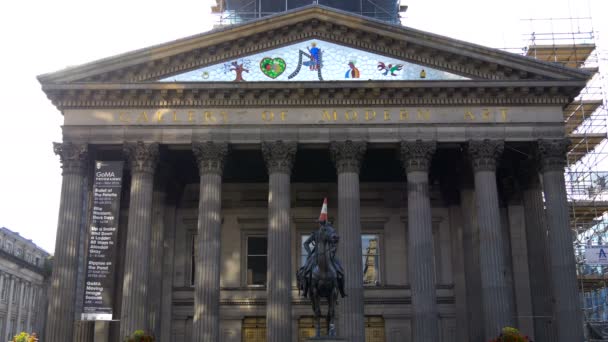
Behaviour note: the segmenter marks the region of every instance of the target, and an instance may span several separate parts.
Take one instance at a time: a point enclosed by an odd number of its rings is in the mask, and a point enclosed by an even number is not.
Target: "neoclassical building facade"
[[[162,342],[201,341],[305,341],[312,331],[312,311],[295,287],[295,272],[306,255],[301,244],[313,230],[323,197],[329,199],[329,215],[340,235],[339,256],[345,268],[347,297],[338,302],[338,332],[349,341],[486,341],[496,336],[504,326],[516,326],[539,341],[582,342],[583,334],[563,173],[569,144],[565,137],[562,108],[579,93],[589,75],[584,72],[319,6],[312,6],[109,58],[39,77],[44,92],[64,116],[63,141],[54,146],[63,166],[63,187],[46,335],[48,342],[89,341],[117,341],[138,328],[153,332]],[[119,215],[112,322],[85,322],[75,319],[82,310],[82,273],[86,260],[86,240],[94,162],[126,160]]]
[[[23,331],[30,333],[35,332],[40,336],[44,330],[46,315],[47,292],[49,283],[48,260],[49,254],[30,240],[2,226],[0,232],[0,339],[8,341],[12,340],[13,336]]]

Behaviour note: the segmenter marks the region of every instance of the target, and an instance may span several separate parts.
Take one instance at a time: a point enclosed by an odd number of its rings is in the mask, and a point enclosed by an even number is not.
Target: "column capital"
[[[66,142],[60,143],[54,142],[53,147],[54,153],[60,156],[60,160],[62,165],[63,174],[84,174],[86,165],[88,158],[88,144],[84,143],[78,143]]]
[[[126,156],[132,171],[132,173],[146,173],[153,174],[159,159],[159,147],[158,143],[145,143],[141,141],[133,143],[129,142],[125,142],[123,146],[123,150]]]
[[[228,144],[224,142],[216,143],[207,141],[205,142],[196,142],[192,143],[192,149],[198,165],[200,175],[207,174],[216,174],[221,176],[223,171],[226,156],[228,153]]]
[[[492,140],[486,139],[484,140],[470,140],[468,143],[468,153],[471,160],[474,172],[481,171],[496,171],[497,161],[504,149],[504,141],[500,140]]]
[[[290,174],[294,163],[297,147],[297,143],[295,142],[273,141],[275,142],[262,142],[262,152],[266,165],[269,174],[274,173],[285,173]]]
[[[556,139],[548,140],[542,139],[538,140],[538,153],[540,164],[540,168],[541,172],[552,171],[563,171],[566,166],[566,154],[571,143],[569,139],[565,138],[563,139]]]
[[[338,142],[334,141],[330,143],[330,153],[338,173],[352,172],[353,173],[359,173],[362,161],[366,151],[367,143],[363,141],[358,141],[354,142],[350,140]]]
[[[431,160],[436,150],[436,141],[426,141],[418,140],[416,141],[401,141],[400,148],[400,154],[404,169],[408,172],[419,171],[426,172],[430,169]]]

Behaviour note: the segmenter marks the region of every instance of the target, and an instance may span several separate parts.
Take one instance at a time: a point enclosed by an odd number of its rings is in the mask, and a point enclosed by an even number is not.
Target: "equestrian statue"
[[[337,246],[339,241],[339,237],[336,232],[327,219],[327,199],[325,198],[323,204],[319,221],[319,226],[318,230],[313,232],[303,245],[308,255],[305,264],[298,270],[297,275],[298,288],[301,292],[303,297],[311,299],[314,314],[316,333],[316,337],[320,337],[321,298],[325,298],[328,304],[327,325],[328,336],[332,337],[336,336],[335,326],[334,322],[335,318],[335,308],[338,298],[338,293],[345,298],[344,285],[344,271],[340,263],[336,257]]]

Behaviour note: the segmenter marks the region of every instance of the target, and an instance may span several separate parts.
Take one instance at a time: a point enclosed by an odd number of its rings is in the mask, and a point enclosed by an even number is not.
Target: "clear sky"
[[[59,158],[53,154],[51,142],[61,140],[62,115],[50,102],[41,90],[35,76],[124,52],[141,48],[209,30],[214,22],[209,14],[210,0],[176,0],[171,2],[152,0],[107,0],[98,2],[77,0],[31,1],[9,1],[2,5],[3,18],[0,22],[1,51],[0,58],[0,98],[2,102],[0,117],[0,225],[18,232],[52,253],[54,249],[61,184],[61,172]],[[525,45],[522,34],[541,29],[520,20],[527,18],[568,17],[592,17],[595,30],[608,35],[608,0],[515,0],[511,1],[467,0],[401,0],[409,8],[404,19],[404,25],[492,47],[520,48]],[[574,22],[565,27],[554,27],[556,31],[576,29],[582,22]],[[606,59],[608,38],[599,44]]]

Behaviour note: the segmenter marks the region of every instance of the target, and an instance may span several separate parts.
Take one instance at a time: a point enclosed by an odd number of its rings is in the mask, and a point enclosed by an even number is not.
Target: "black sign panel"
[[[112,304],[113,300],[115,269],[115,251],[118,228],[118,224],[123,168],[123,162],[117,161],[96,161],[95,166],[93,192],[93,200],[91,222],[89,233],[88,256],[86,267],[84,302],[81,320],[112,320],[113,311]]]

